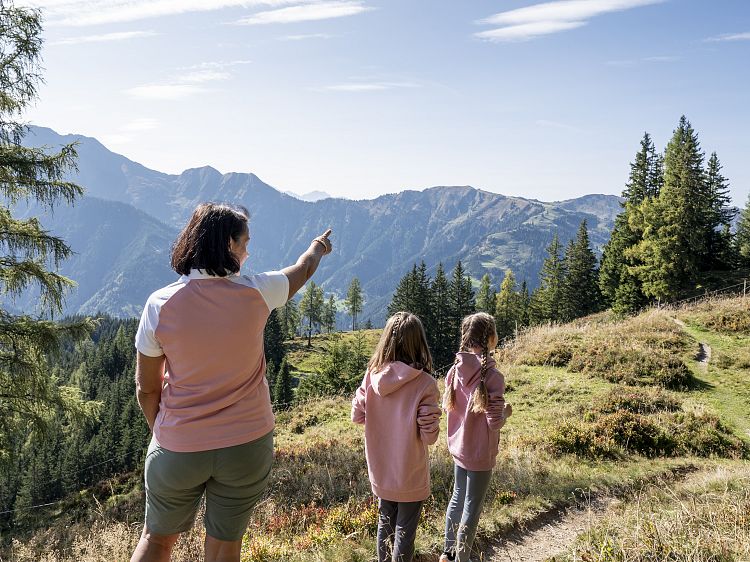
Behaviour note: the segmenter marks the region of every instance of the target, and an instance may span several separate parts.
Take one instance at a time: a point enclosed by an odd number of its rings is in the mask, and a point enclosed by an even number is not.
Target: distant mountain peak
[[[325,192],[317,190],[314,190],[301,195],[290,191],[284,191],[283,193],[300,200],[308,202],[315,202],[324,199],[333,198],[333,196]]]

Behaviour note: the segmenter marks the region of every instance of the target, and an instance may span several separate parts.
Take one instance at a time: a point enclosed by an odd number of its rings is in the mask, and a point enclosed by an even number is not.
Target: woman
[[[241,541],[253,508],[265,490],[273,459],[273,416],[265,370],[263,331],[270,312],[286,303],[314,273],[322,256],[331,253],[330,230],[314,239],[295,264],[280,271],[240,277],[239,270],[248,256],[246,248],[249,238],[247,210],[208,202],[198,206],[172,248],[171,266],[181,276],[178,281],[151,294],[145,306],[136,337],[137,359],[136,376],[137,398],[153,436],[145,463],[146,511],[144,530],[130,562],[168,561],[177,537],[191,527],[204,492],[206,499],[205,561],[239,562]]]

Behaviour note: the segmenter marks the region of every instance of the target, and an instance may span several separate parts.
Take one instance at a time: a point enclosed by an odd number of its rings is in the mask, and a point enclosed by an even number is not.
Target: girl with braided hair
[[[431,375],[432,361],[423,326],[418,317],[408,312],[398,312],[388,320],[361,384],[352,402],[351,421],[365,425],[365,451],[372,491],[379,499],[379,516],[377,536],[377,553],[379,562],[409,562],[413,559],[415,537],[422,504],[430,495],[430,485],[428,447],[437,441],[441,411],[439,404],[440,396],[436,381]]]
[[[448,430],[447,437],[449,450],[454,460],[454,491],[446,513],[445,546],[439,562],[455,561],[468,562],[478,523],[498,451],[500,429],[512,412],[512,407],[504,401],[505,384],[503,375],[497,370],[489,351],[496,347],[498,341],[494,319],[491,315],[481,312],[464,317],[461,328],[461,346],[454,363],[447,375],[443,404],[448,416]]]

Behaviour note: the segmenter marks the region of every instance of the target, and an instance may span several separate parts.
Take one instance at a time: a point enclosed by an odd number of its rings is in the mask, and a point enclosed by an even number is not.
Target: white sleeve
[[[156,305],[153,298],[150,297],[144,308],[139,324],[135,339],[135,346],[138,351],[144,355],[152,357],[158,357],[164,354],[160,345],[155,336],[155,331],[157,326],[160,307]]]
[[[253,276],[254,284],[260,292],[268,306],[270,311],[285,305],[288,299],[289,287],[289,283],[288,279],[284,273],[280,271],[275,271],[257,274]]]

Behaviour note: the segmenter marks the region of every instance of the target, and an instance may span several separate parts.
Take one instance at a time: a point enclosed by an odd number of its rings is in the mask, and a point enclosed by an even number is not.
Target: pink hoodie
[[[488,357],[485,381],[488,392],[488,407],[486,413],[474,413],[470,411],[470,398],[475,388],[479,385],[481,369],[481,356],[468,352],[459,352],[457,356],[458,362],[449,372],[446,378],[446,388],[455,383],[455,405],[453,410],[448,412],[448,447],[456,464],[470,471],[489,471],[495,466],[499,442],[499,430],[505,423],[504,413],[505,403],[504,396],[505,386],[504,377],[495,367],[495,361]]]
[[[400,362],[392,362],[377,373],[367,372],[352,401],[351,420],[365,425],[365,450],[369,475],[373,492],[378,498],[396,502],[412,502],[425,500],[430,494],[428,446],[437,442],[441,411],[439,405],[439,392],[435,379],[427,373]]]

